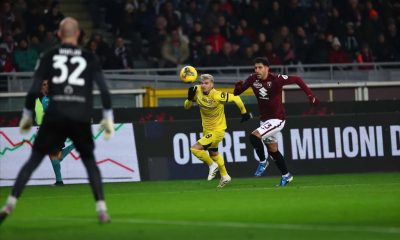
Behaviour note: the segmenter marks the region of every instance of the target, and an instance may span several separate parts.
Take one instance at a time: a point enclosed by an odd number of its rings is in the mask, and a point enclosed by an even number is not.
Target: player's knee
[[[201,151],[203,151],[196,148],[192,148],[194,147],[190,148],[192,154],[196,156],[197,158],[200,154]]]
[[[268,152],[272,152],[273,153],[278,151],[278,145],[275,143],[271,143],[267,144],[267,146]]]
[[[251,134],[259,138],[260,139],[261,139],[261,135],[258,130],[254,130]]]

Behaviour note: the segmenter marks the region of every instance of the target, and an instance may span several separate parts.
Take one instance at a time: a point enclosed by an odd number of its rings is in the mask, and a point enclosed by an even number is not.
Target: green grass
[[[274,187],[279,179],[275,177],[235,179],[223,189],[216,190],[217,180],[207,182],[206,180],[120,183],[106,184],[105,189],[107,202],[112,220],[112,224],[98,225],[92,196],[88,185],[69,185],[57,188],[46,186],[27,187],[14,212],[0,227],[0,240],[15,239],[55,239],[59,240],[68,239],[155,239],[159,240],[170,239],[197,239],[201,240],[216,239],[308,239],[363,239],[400,239],[400,173],[387,173],[385,174],[352,174],[309,176],[296,176],[293,183],[284,188]],[[2,187],[0,191],[0,203],[3,204],[10,188]]]

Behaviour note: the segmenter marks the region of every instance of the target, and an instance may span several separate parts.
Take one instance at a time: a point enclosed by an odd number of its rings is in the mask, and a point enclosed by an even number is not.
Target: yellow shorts
[[[219,131],[203,131],[203,137],[197,141],[204,147],[205,150],[212,148],[218,148],[219,143],[223,140],[225,132],[225,130],[221,130]]]

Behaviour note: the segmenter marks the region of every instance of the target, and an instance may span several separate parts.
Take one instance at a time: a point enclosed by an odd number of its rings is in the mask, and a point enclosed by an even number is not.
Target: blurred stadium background
[[[139,182],[135,183],[108,183],[105,190],[110,193],[110,213],[117,223],[100,230],[90,219],[90,211],[80,211],[78,206],[90,206],[89,193],[85,187],[68,185],[65,189],[49,189],[44,186],[32,187],[12,218],[0,230],[0,239],[53,239],[39,229],[68,238],[77,232],[83,238],[109,239],[114,236],[130,239],[130,232],[145,239],[197,239],[263,239],[269,234],[275,239],[339,239],[398,239],[400,232],[400,59],[400,2],[393,0],[383,1],[361,0],[301,0],[273,1],[251,0],[211,0],[207,1],[185,0],[61,0],[1,0],[0,20],[0,187],[0,201],[4,200],[20,166],[24,163],[30,151],[29,142],[34,140],[34,131],[28,136],[19,135],[17,127],[26,92],[30,86],[32,73],[40,53],[58,44],[55,33],[58,23],[66,16],[75,17],[80,23],[83,33],[80,44],[97,55],[102,65],[111,90],[115,114],[116,136],[109,144],[97,138],[102,134],[93,128],[97,145],[96,156],[106,182]],[[193,65],[200,73],[210,73],[215,76],[217,88],[231,93],[235,81],[245,79],[253,70],[252,59],[259,56],[269,57],[272,72],[300,75],[322,102],[319,106],[310,108],[304,95],[295,85],[284,88],[284,101],[288,117],[287,125],[278,141],[296,178],[293,185],[282,191],[274,188],[278,173],[273,165],[261,179],[250,179],[256,166],[255,155],[247,141],[248,133],[258,125],[256,118],[245,124],[239,124],[239,112],[231,105],[226,106],[228,125],[227,135],[220,149],[227,162],[227,168],[234,180],[226,192],[214,191],[215,184],[193,179],[203,179],[208,170],[189,151],[189,147],[199,136],[201,130],[198,109],[184,111],[182,106],[189,86],[178,79],[178,72],[183,65]],[[73,151],[61,165],[66,184],[86,182],[82,166],[76,166],[79,155]],[[50,164],[45,160],[28,184],[44,185],[54,182]],[[252,92],[248,91],[242,96],[247,108],[257,117],[258,111]],[[43,195],[48,196],[49,207],[35,209]],[[210,228],[214,224],[213,233],[196,235],[197,228]],[[198,207],[210,200],[219,207]],[[31,226],[24,234],[18,230],[27,222]],[[101,113],[96,109],[93,122],[98,122]],[[29,220],[39,210],[43,216]],[[100,98],[95,98],[95,107],[100,108]],[[172,198],[172,194],[183,194],[181,198]],[[286,205],[279,200],[289,198]],[[316,206],[309,204],[318,198]],[[273,206],[263,206],[269,200]]]

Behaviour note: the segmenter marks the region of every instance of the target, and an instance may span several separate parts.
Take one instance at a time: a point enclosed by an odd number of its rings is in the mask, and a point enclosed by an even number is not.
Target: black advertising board
[[[396,171],[400,171],[400,113],[365,114],[317,117],[313,116],[301,117],[289,117],[283,130],[278,136],[279,146],[287,161],[290,171],[294,174],[311,174]],[[200,138],[202,129],[200,120],[191,121],[157,122],[150,122],[135,124],[135,134],[142,179],[147,180],[180,179],[189,179],[206,178],[209,168],[190,153],[190,146]],[[229,174],[233,177],[253,177],[257,164],[256,156],[248,139],[249,134],[259,126],[257,118],[240,125],[239,119],[228,119],[228,127],[224,141],[220,144],[219,152],[223,154]],[[273,162],[264,174],[275,175],[280,174]]]

